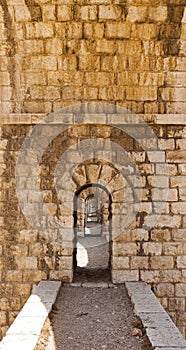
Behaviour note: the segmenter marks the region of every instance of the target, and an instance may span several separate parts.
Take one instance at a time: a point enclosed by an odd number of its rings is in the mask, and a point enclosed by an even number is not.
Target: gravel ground
[[[143,331],[143,336],[139,337],[131,335],[135,327],[142,329],[140,320],[133,314],[132,306],[124,285],[120,285],[110,288],[93,288],[81,287],[65,286],[61,289],[52,313],[50,317],[54,332],[55,341],[57,346],[57,350],[104,350],[152,350],[147,337]]]
[[[95,267],[93,268],[100,267],[108,267],[109,257],[109,244],[105,236],[100,236],[102,237],[87,237],[83,238],[79,237],[78,239],[77,248],[77,260],[78,266],[87,267]]]

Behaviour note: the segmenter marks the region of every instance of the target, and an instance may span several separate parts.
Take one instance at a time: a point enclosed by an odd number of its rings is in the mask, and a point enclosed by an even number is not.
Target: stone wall
[[[185,183],[186,169],[186,101],[186,11],[185,0],[156,0],[130,1],[92,0],[82,1],[2,0],[0,4],[0,226],[0,278],[1,282],[0,297],[1,304],[0,323],[2,335],[30,294],[34,285],[42,279],[59,279],[71,282],[73,273],[73,196],[83,185],[97,181],[107,188],[112,198],[112,277],[114,282],[141,280],[149,283],[184,335],[186,323],[185,293],[186,283],[186,239],[185,235],[186,219],[186,187]],[[64,113],[60,108],[70,105],[74,106]],[[38,125],[45,112],[50,116]],[[129,112],[137,114],[138,118]]]
[[[58,279],[71,282],[73,274],[73,194],[87,183],[100,183],[110,192],[112,199],[112,278],[114,282],[135,281],[141,280],[150,283],[154,291],[179,327],[183,334],[185,329],[185,256],[186,248],[185,225],[185,159],[186,147],[184,138],[185,132],[185,117],[179,114],[176,119],[171,115],[152,115],[140,116],[148,120],[148,125],[141,120],[141,124],[132,117],[133,123],[127,123],[127,119],[131,121],[131,115],[106,115],[102,114],[82,115],[81,122],[85,119],[86,124],[73,125],[61,134],[59,121],[56,125],[41,124],[36,144],[41,143],[42,135],[48,135],[50,129],[57,127],[57,135],[44,150],[39,166],[39,175],[35,174],[36,169],[30,161],[29,146],[34,151],[33,133],[28,134],[33,128],[37,115],[27,115],[28,125],[24,124],[18,115],[8,115],[1,126],[1,303],[2,307],[1,324],[3,332],[6,330],[7,322],[11,322],[29,295],[34,285],[42,279]],[[38,199],[34,184],[34,173],[39,182],[39,190],[42,195],[43,217],[38,216]],[[56,184],[54,170],[61,174]],[[125,120],[124,131],[121,127],[121,120]],[[23,140],[27,139],[26,155]],[[64,163],[67,173],[61,170]],[[103,124],[94,123],[98,118]],[[62,123],[64,116],[59,113],[60,118]],[[70,177],[65,177],[71,168]],[[38,218],[42,219],[36,226]],[[90,145],[94,142],[94,150]],[[114,126],[109,124],[114,120]]]
[[[121,105],[136,113],[186,113],[185,96],[186,79],[185,75],[186,65],[185,55],[186,51],[186,13],[184,0],[157,0],[153,2],[149,0],[118,1],[114,0],[88,0],[76,2],[72,0],[65,1],[57,0],[50,1],[16,0],[3,0],[0,9],[0,36],[1,54],[0,58],[1,104],[1,111],[5,113],[15,112],[38,113],[55,111],[75,101],[110,101],[117,105]]]

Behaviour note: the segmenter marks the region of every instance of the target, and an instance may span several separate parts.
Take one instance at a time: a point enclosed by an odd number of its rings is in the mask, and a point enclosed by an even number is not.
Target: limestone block
[[[1,311],[0,314],[0,324],[1,328],[2,326],[6,326],[7,324],[7,316],[5,311]]]
[[[27,229],[21,230],[17,238],[19,243],[20,242],[27,243],[25,242],[31,243],[37,241],[38,235],[38,233],[32,230]]]
[[[180,188],[179,191],[179,196],[181,201],[186,201],[186,188]]]
[[[38,257],[42,255],[44,251],[45,247],[43,243],[39,242],[33,242],[29,247],[29,252],[31,256],[36,256]]]
[[[85,38],[92,38],[99,39],[103,38],[104,32],[104,24],[102,23],[84,23],[84,34]]]
[[[152,212],[152,203],[144,202],[140,202],[142,203],[135,203],[133,204],[134,212],[137,213],[144,213],[144,212],[149,214],[150,213]],[[126,202],[128,202],[127,199],[126,197]],[[133,199],[134,201],[134,198]]]
[[[67,38],[70,39],[82,38],[82,23],[79,22],[75,23],[77,22],[72,22],[67,24],[67,30],[66,28],[67,34]]]
[[[170,184],[172,188],[173,186],[173,188],[178,186],[178,187],[182,188],[186,188],[186,185],[185,176],[174,176],[170,177]]]
[[[181,325],[185,326],[186,324],[186,312],[179,312],[178,315],[178,325],[180,326]]]
[[[172,203],[171,205],[171,209],[172,213],[177,214],[186,214],[186,202],[179,202],[175,203]]]
[[[147,175],[155,174],[154,173],[154,164],[149,164],[143,163],[145,164],[139,164],[138,167],[140,174]],[[158,164],[159,165],[158,163],[156,166],[156,168]],[[157,170],[156,171],[157,173]]]
[[[7,270],[5,276],[5,281],[8,282],[22,282],[22,271],[11,270]]]
[[[182,276],[181,271],[177,270],[169,269],[171,270],[162,270],[161,273],[161,281],[162,283],[166,282],[165,283],[169,282],[173,283],[177,282],[182,281]]]
[[[61,55],[63,52],[63,44],[62,40],[61,40],[57,38],[52,38],[54,39],[47,39],[46,42],[46,54],[51,55]]]
[[[166,102],[167,113],[170,114],[179,114],[184,113],[185,115],[186,111],[186,103],[184,102],[168,102],[167,104]]]
[[[180,268],[185,269],[186,267],[186,256],[184,255],[180,255],[182,256],[178,256],[177,259],[177,267]]]
[[[122,100],[124,97],[125,89],[120,87],[104,87],[99,89],[99,98],[102,100]]]
[[[17,44],[19,52],[23,52],[24,51],[26,55],[42,54],[44,51],[44,49],[43,40],[38,39],[36,40],[33,39],[29,40],[30,39],[22,41]]]
[[[118,243],[125,242],[130,242],[131,240],[131,232],[129,230],[125,230],[125,231],[118,235],[116,235],[118,236],[114,238],[114,242],[120,242]],[[135,241],[134,239],[133,241]]]
[[[129,269],[129,257],[123,257],[119,256],[121,257],[113,257],[112,265],[112,269],[117,270]]]
[[[158,163],[160,164],[156,164],[156,174],[159,175],[169,175],[167,176],[173,175],[177,175],[177,165],[175,164],[164,164]]]
[[[155,87],[138,87],[132,88],[128,87],[126,91],[127,100],[145,101],[152,101],[157,99],[157,88]]]
[[[158,163],[165,162],[165,152],[161,151],[147,151],[147,155],[150,162]]]
[[[65,282],[70,283],[72,282],[73,274],[72,270],[64,270],[64,269],[60,271],[50,271],[50,279],[55,279]]]
[[[12,88],[7,86],[1,86],[0,89],[0,100],[3,101],[10,100],[12,96]]]
[[[65,38],[67,34],[66,35],[67,31],[67,26],[72,24],[70,23],[72,22],[55,22],[54,27],[56,29],[54,29],[56,36],[57,39],[61,39]]]
[[[57,19],[60,21],[70,21],[72,18],[72,11],[71,6],[65,5],[58,5],[57,8]]]
[[[28,298],[31,292],[31,282],[30,284],[26,283],[16,283],[14,286],[14,295],[17,295],[21,297],[21,298],[25,297],[23,298]]]
[[[152,40],[157,38],[157,28],[155,24],[151,23],[147,23],[139,24],[133,23],[131,27],[131,39],[139,39],[147,41]]]
[[[186,161],[186,151],[184,150],[177,150],[173,151],[168,151],[166,154],[166,158],[168,162],[173,163],[185,163]]]
[[[177,57],[176,62],[176,70],[178,71],[182,71],[182,72],[186,71],[186,58],[184,57]]]
[[[0,299],[1,303],[1,311],[7,311],[10,307],[10,301],[5,297]]]
[[[149,19],[150,21],[159,22],[163,22],[167,19],[168,11],[167,6],[158,6],[156,7],[149,7],[149,11],[148,13]]]
[[[178,297],[186,297],[186,284],[184,283],[177,283],[175,286],[175,296]]]
[[[80,6],[76,7],[76,18],[79,20],[87,21],[96,20],[97,16],[97,6],[95,5],[89,5],[85,6]]]
[[[129,23],[125,22],[125,23],[120,22],[118,23],[107,23],[106,26],[105,34],[106,38],[129,38],[130,36],[130,27]]]
[[[139,279],[139,271],[137,270],[125,271],[127,270],[113,270],[112,273],[112,279],[113,283],[123,283],[127,281],[138,281]]]
[[[86,73],[85,74],[85,78],[87,85],[91,86],[100,87],[109,86],[113,84],[113,81],[114,77],[112,73],[104,72],[97,72],[99,73],[92,72],[88,72]]]
[[[143,229],[137,228],[133,230],[132,229],[130,233],[130,237],[131,241],[148,241],[148,231],[147,231]]]
[[[135,189],[135,193],[137,200],[138,201],[147,201],[149,197],[149,189],[143,189],[137,188]]]
[[[167,243],[163,243],[163,253],[164,255],[175,256],[180,255],[185,253],[186,245],[181,242],[178,243],[177,241],[176,243],[174,242],[169,243],[171,242]]]
[[[178,88],[164,88],[160,89],[162,98],[165,101],[185,101],[186,95],[186,88],[182,88],[180,87]]]
[[[39,38],[52,38],[54,34],[53,25],[49,23],[27,23],[26,26],[26,39]]]
[[[55,5],[51,5],[47,4],[42,6],[44,7],[42,8],[43,12],[43,20],[47,22],[50,21],[52,21],[56,19],[55,12]]]
[[[62,256],[64,257],[60,257],[58,262],[59,270],[72,270],[73,266],[72,256]]]
[[[117,203],[124,200],[124,192],[122,188],[121,190],[115,191],[112,193],[112,202],[115,203],[115,202]]]
[[[141,161],[141,163],[145,161],[145,154],[146,156],[145,152],[131,152],[131,158],[134,162],[138,163],[138,162],[140,163]]]
[[[157,214],[169,214],[170,212],[169,203],[159,202],[154,202],[154,213]]]
[[[158,146],[160,150],[174,150],[175,148],[175,143],[174,139],[159,139],[158,142]]]
[[[148,176],[148,181],[149,185],[153,187],[164,188],[168,188],[169,186],[169,177],[167,176],[153,175],[155,176]],[[167,191],[168,193],[168,190]]]
[[[132,255],[131,260],[131,269],[149,269],[149,261],[148,257],[143,257],[139,256],[133,257]]]
[[[99,12],[98,14],[99,20],[118,20],[120,17],[122,12],[121,8],[117,7],[113,5],[100,5],[99,8]]]
[[[176,86],[181,87],[186,86],[186,72],[168,72],[167,75],[167,86],[175,87]]]
[[[58,241],[60,237],[61,238],[63,243],[64,244],[68,247],[72,247],[72,243],[74,236],[74,232],[73,227],[71,228],[66,228],[68,227],[64,228],[64,226],[60,231],[59,235],[60,235],[58,239]]]
[[[104,165],[103,165],[101,173],[99,177],[99,180],[104,183],[103,184],[107,185],[116,174],[116,170],[112,167],[106,164]]]
[[[10,77],[8,72],[2,72],[1,70],[0,75],[0,81],[2,86],[6,86],[10,85]]]
[[[15,261],[17,265],[17,267],[19,270],[30,269],[37,269],[37,258],[35,257],[26,257],[18,256],[20,257],[15,257]]]
[[[145,255],[148,256],[149,254],[151,255],[155,255],[160,256],[162,253],[162,243],[146,242],[144,244],[143,242],[142,248]]]
[[[186,150],[186,139],[180,139],[176,140],[176,148],[179,150]]]
[[[15,17],[16,22],[26,22],[31,20],[31,16],[29,11],[27,7],[25,6],[20,5],[20,2],[18,5],[17,3],[15,7],[14,5]]]
[[[170,189],[154,188],[156,189],[152,189],[152,200],[155,201],[161,201],[166,202],[166,201],[170,202],[172,201],[176,201],[178,200],[178,196],[177,189]]]
[[[99,70],[100,68],[100,58],[101,57],[92,55],[90,56],[80,56],[79,59],[79,69],[82,70],[86,70],[84,71],[91,70],[89,71],[95,70]]]
[[[132,22],[145,22],[145,21],[147,17],[147,9],[148,11],[147,7],[143,6],[138,7],[136,6],[130,6],[128,9],[127,21]]]
[[[101,169],[101,166],[96,164],[90,164],[90,165],[86,167],[87,171],[88,182],[89,181],[91,183],[97,183],[98,181],[99,174]]]
[[[171,237],[171,235],[170,230],[166,229],[153,229],[151,232],[151,240],[157,242],[161,242],[170,241]]]
[[[123,188],[125,184],[124,179],[121,175],[122,174],[116,174],[118,175],[114,176],[115,177],[111,179],[111,180],[107,185],[107,187],[110,193],[114,192],[112,191],[117,191],[122,189]]]
[[[46,76],[44,72],[37,73],[35,72],[30,72],[26,73],[22,73],[21,76],[21,81],[28,85],[46,85]]]
[[[176,229],[172,230],[172,237],[174,241],[182,242],[186,242],[186,229],[177,229],[175,230]]]
[[[172,215],[170,221],[170,215],[166,215],[162,214],[164,215],[148,215],[145,219],[145,220],[144,224],[151,227],[160,228],[166,227],[167,228],[176,228],[180,227],[181,221],[181,216],[179,215]]]
[[[98,39],[96,45],[96,53],[104,53],[111,54],[113,53],[115,48],[115,44],[114,41],[109,40],[105,39]]]
[[[158,269],[172,269],[174,265],[174,260],[173,256],[152,256],[150,259],[151,264],[151,268],[155,270]]]
[[[174,296],[174,285],[170,283],[162,283],[158,284],[155,288],[155,294],[159,297],[170,297]]]
[[[127,256],[136,255],[138,251],[138,245],[135,243],[134,242],[130,243],[115,243],[114,241],[113,246],[113,256],[118,256],[116,257],[123,256]]]
[[[118,85],[125,86],[130,86],[137,85],[138,83],[139,78],[137,73],[133,73],[124,71],[124,72],[122,71],[118,73],[117,74]]]
[[[141,280],[146,282],[149,283],[158,283],[160,280],[160,270],[156,269],[158,270],[152,271],[153,270],[149,271],[142,271],[140,272],[141,276]]]

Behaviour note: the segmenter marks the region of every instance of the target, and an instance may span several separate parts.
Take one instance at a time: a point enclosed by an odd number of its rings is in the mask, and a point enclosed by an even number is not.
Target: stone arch
[[[74,195],[80,192],[82,188],[91,185],[97,185],[105,188],[108,192],[112,200],[111,208],[112,214],[112,242],[117,241],[122,235],[122,223],[127,221],[127,217],[129,217],[129,212],[133,213],[133,196],[132,191],[127,180],[117,168],[112,164],[102,159],[91,159],[77,165],[73,171],[67,186],[67,181],[65,186],[60,192],[60,197],[63,198],[63,204],[64,208],[70,208],[72,214],[74,202],[73,201]],[[69,215],[68,211],[65,219],[65,214],[62,219],[63,223],[67,223],[69,219]],[[72,239],[73,233],[72,221],[70,221],[71,229],[69,230],[71,239]],[[68,186],[69,192],[68,196],[66,192]],[[62,180],[64,184],[65,175]],[[111,254],[113,256],[112,251]]]
[[[85,119],[81,119],[81,124],[66,126],[56,123],[52,125],[42,124],[37,127],[32,134],[32,147],[29,154],[26,146],[30,143],[29,136],[25,144],[26,160],[30,162],[26,169],[25,182],[30,175],[30,169],[34,170],[33,175],[38,184],[34,193],[28,198],[26,192],[21,192],[21,201],[27,205],[23,207],[24,214],[39,233],[39,239],[47,244],[48,257],[43,253],[39,262],[46,270],[51,278],[59,278],[65,281],[71,281],[73,276],[73,239],[74,235],[73,224],[73,200],[74,194],[81,185],[94,183],[98,182],[109,189],[112,194],[112,223],[114,230],[112,230],[113,244],[113,270],[116,274],[114,278],[116,282],[121,279],[123,281],[131,277],[135,280],[139,279],[139,269],[136,264],[130,264],[138,254],[145,254],[144,241],[148,241],[149,237],[148,231],[151,224],[145,216],[152,212],[152,206],[150,202],[149,189],[150,183],[147,183],[147,178],[143,173],[145,161],[145,167],[150,164],[148,156],[153,152],[148,150],[148,145],[142,144],[139,148],[138,141],[142,140],[142,135],[147,135],[146,127],[142,125],[138,126],[134,123],[127,125],[122,129],[114,125],[101,124],[89,123],[82,124]],[[151,147],[156,150],[156,140],[151,132],[147,140]],[[34,150],[40,161],[37,170],[35,166]],[[20,158],[20,168],[18,174],[23,182],[22,169],[22,158]],[[145,255],[139,261],[146,259]],[[25,156],[23,151],[23,161]],[[116,191],[116,183],[118,187]]]

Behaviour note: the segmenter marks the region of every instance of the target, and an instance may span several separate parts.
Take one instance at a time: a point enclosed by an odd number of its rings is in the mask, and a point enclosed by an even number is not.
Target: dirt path
[[[117,349],[124,350],[152,350],[152,349],[145,334],[141,337],[136,337],[132,335],[133,329],[137,327],[142,329],[139,319],[133,314],[132,306],[124,285],[120,285],[110,288],[96,288],[64,286],[60,292],[55,305],[55,310],[51,315],[51,320],[54,332],[55,340],[57,346],[57,350],[113,350]]]

